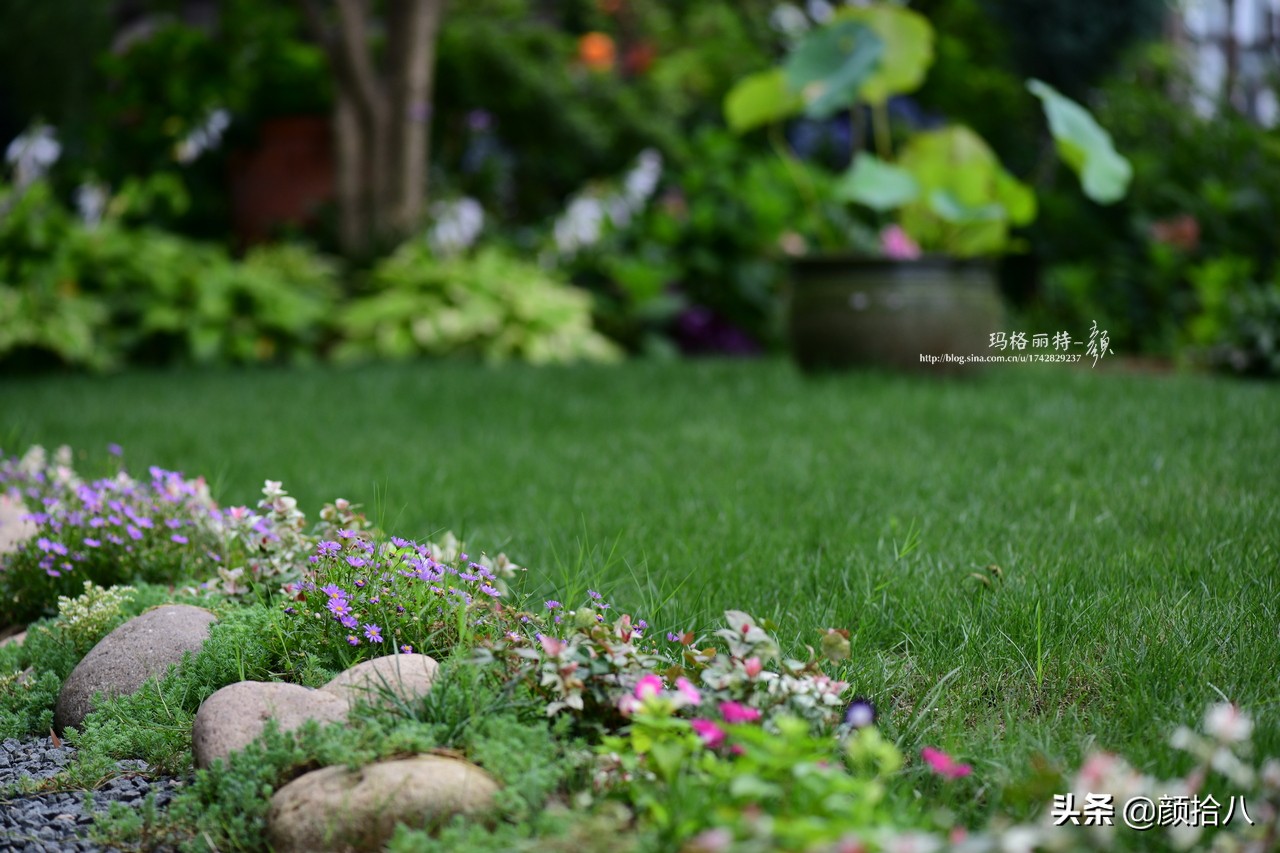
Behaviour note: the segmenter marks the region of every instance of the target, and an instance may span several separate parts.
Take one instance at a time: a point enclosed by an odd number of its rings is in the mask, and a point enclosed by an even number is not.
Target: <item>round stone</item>
[[[398,824],[421,829],[457,814],[482,816],[491,811],[498,784],[486,771],[465,761],[433,755],[374,763],[354,772],[341,766],[323,768],[303,775],[281,788],[272,798],[268,819],[268,841],[277,853],[362,853],[382,850]]]
[[[360,700],[376,706],[393,707],[399,704],[412,705],[428,692],[437,676],[439,668],[437,662],[429,656],[418,654],[392,654],[364,661],[342,672],[320,689],[342,699],[350,705]]]
[[[54,726],[59,733],[68,726],[79,726],[93,708],[93,696],[98,693],[114,696],[131,694],[150,678],[164,675],[170,666],[179,664],[186,653],[200,650],[216,617],[206,609],[187,605],[165,605],[148,611],[121,625],[101,640],[79,663],[64,682],[55,707]]]
[[[208,697],[201,705],[194,719],[192,737],[193,758],[196,768],[204,768],[247,746],[264,732],[268,720],[274,720],[281,731],[294,731],[310,719],[325,723],[345,720],[349,708],[346,700],[325,692],[287,683],[245,681],[225,686]]]

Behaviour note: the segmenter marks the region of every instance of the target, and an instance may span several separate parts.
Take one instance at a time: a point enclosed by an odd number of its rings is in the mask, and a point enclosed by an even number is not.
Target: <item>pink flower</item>
[[[706,747],[713,749],[718,747],[725,741],[726,733],[715,722],[703,719],[691,719],[690,725]]]
[[[565,643],[553,637],[540,634],[537,637],[545,653],[551,657],[558,657],[566,647]]]
[[[725,701],[720,704],[720,710],[725,722],[732,724],[753,722],[759,719],[761,715],[759,710],[731,701]]]
[[[919,258],[922,254],[919,245],[897,224],[885,227],[880,233],[881,249],[887,257],[896,260],[911,260]]]
[[[748,677],[753,679],[760,674],[763,668],[762,663],[758,657],[751,657],[744,661],[744,665],[745,671]]]
[[[689,704],[693,705],[697,705],[701,703],[701,694],[693,684],[686,678],[680,676],[676,683],[677,689],[682,698]]]
[[[958,762],[945,753],[935,748],[928,746],[922,749],[921,756],[934,772],[946,778],[951,779],[961,778],[970,775],[973,767]]]
[[[660,677],[654,674],[647,674],[640,679],[635,687],[634,694],[636,698],[642,701],[656,697],[663,691],[663,683]]]

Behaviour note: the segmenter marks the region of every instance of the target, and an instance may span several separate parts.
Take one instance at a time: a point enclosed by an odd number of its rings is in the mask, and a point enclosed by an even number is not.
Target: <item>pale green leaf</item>
[[[799,95],[788,87],[786,77],[780,68],[749,75],[737,83],[725,97],[724,110],[726,120],[731,131],[740,134],[760,126],[784,119],[796,114],[802,109],[803,102]]]
[[[1027,88],[1040,99],[1060,156],[1078,174],[1084,193],[1098,204],[1112,204],[1125,196],[1132,177],[1132,168],[1128,160],[1116,151],[1111,136],[1082,105],[1062,95],[1046,83],[1035,79],[1028,81]]]
[[[919,186],[910,172],[883,161],[871,154],[863,152],[857,156],[853,165],[835,186],[836,198],[862,204],[879,211],[894,209],[917,198],[919,194]]]

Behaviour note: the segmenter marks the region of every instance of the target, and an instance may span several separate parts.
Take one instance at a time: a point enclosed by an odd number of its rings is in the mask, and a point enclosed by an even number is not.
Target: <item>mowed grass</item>
[[[1091,746],[1123,751],[1157,774],[1182,769],[1165,742],[1174,725],[1197,724],[1206,704],[1227,697],[1255,714],[1261,751],[1280,755],[1280,397],[1274,387],[1195,376],[1143,376],[1100,370],[1008,368],[968,381],[860,374],[807,380],[781,362],[544,369],[429,364],[287,371],[166,373],[0,380],[0,446],[10,453],[29,443],[69,444],[101,461],[107,441],[121,443],[133,471],[154,464],[208,476],[223,503],[253,503],[264,478],[281,479],[312,516],[323,501],[340,496],[363,503],[389,532],[420,538],[450,528],[490,553],[502,550],[529,568],[528,591],[570,600],[591,585],[659,630],[712,629],[726,607],[772,619],[789,653],[801,657],[828,626],[852,632],[848,679],[882,709],[885,730],[910,749],[933,743],[976,765],[967,806],[1043,807],[1053,791],[1036,786],[1037,767],[1071,768]]]

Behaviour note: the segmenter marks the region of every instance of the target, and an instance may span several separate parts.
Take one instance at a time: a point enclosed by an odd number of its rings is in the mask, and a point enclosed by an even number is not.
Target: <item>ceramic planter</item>
[[[791,266],[792,291],[788,315],[788,334],[792,355],[805,371],[870,367],[926,372],[971,371],[979,365],[945,361],[945,356],[987,354],[990,334],[1003,328],[1004,314],[992,263],[984,260],[960,260],[939,256],[907,261],[839,256],[820,256],[795,259]]]

